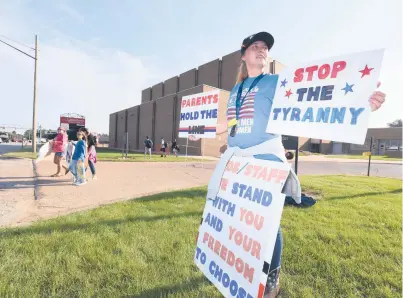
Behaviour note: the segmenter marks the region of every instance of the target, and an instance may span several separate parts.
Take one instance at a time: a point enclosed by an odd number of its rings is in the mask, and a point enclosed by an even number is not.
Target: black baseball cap
[[[243,55],[248,47],[252,44],[257,41],[261,41],[267,44],[268,49],[269,51],[272,47],[274,43],[274,38],[270,33],[266,32],[260,32],[249,36],[243,40],[241,48],[241,55]]]

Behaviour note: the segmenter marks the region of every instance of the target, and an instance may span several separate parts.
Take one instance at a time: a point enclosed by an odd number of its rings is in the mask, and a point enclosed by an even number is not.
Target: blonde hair
[[[240,65],[238,69],[238,72],[236,80],[236,84],[240,83],[248,77],[248,72],[247,67],[245,61],[241,60],[240,63]],[[269,57],[267,57],[267,63],[263,70],[264,75],[265,74],[269,74],[270,72],[270,64],[273,60]]]
[[[240,83],[248,77],[248,73],[246,63],[242,60],[241,60],[236,80],[236,84]]]

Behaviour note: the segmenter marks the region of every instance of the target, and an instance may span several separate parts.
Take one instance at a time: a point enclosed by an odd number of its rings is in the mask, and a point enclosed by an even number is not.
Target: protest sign
[[[196,135],[200,138],[216,138],[216,128],[218,116],[219,90],[211,91],[182,97],[179,127],[179,138],[187,138],[192,135]]]
[[[288,163],[260,160],[252,158],[232,157],[227,165],[220,183],[220,189],[215,200],[208,200],[205,206],[197,240],[197,245],[194,260],[197,266],[225,297],[242,297],[247,298],[263,296],[285,199],[285,195],[281,191],[288,176],[290,167]]]
[[[377,87],[384,50],[381,49],[315,61],[285,68],[279,75],[276,91],[266,131],[270,133],[280,134],[321,139],[358,144],[364,144],[371,110],[369,102],[370,97]]]

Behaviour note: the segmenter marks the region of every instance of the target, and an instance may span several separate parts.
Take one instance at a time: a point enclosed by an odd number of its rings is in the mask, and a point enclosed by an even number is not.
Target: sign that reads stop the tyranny
[[[182,97],[179,128],[179,138],[187,138],[190,136],[196,136],[199,138],[216,138],[216,129],[218,116],[219,90],[211,91]]]

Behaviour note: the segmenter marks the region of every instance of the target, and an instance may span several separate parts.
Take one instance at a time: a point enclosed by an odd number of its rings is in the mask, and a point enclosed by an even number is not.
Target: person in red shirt
[[[68,140],[68,137],[64,128],[60,127],[59,126],[57,136],[52,141],[52,148],[54,153],[54,162],[57,166],[57,172],[54,174],[50,176],[53,177],[58,177],[63,176],[59,173],[61,172],[61,167],[63,167],[65,171],[65,174],[67,174],[69,170],[68,169],[64,164],[62,166],[62,162],[65,152],[65,148],[67,144]]]

